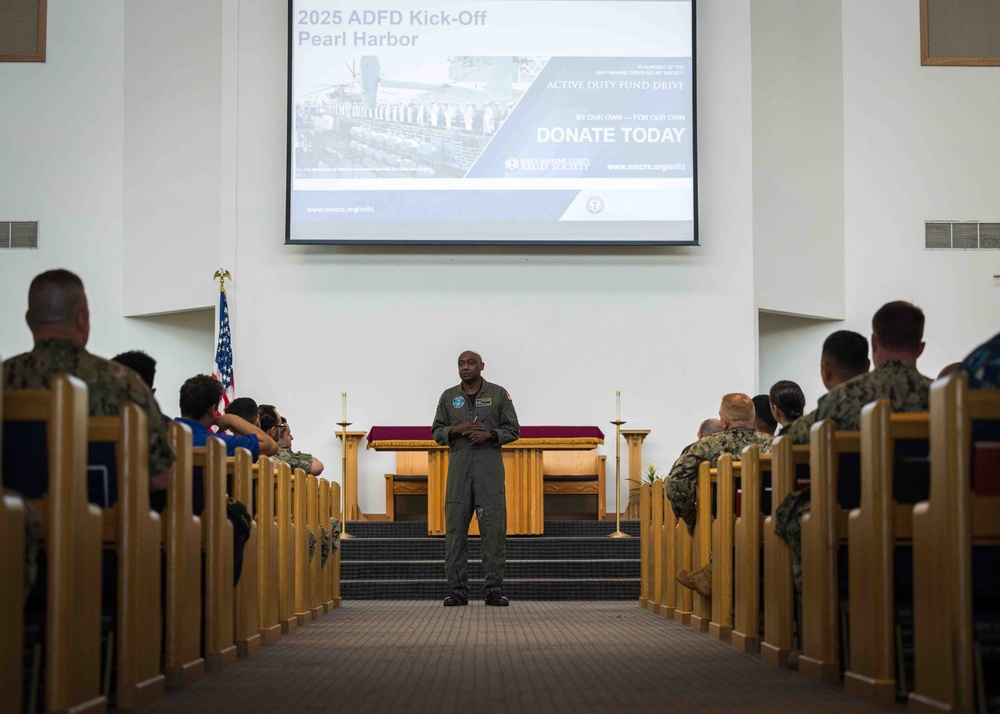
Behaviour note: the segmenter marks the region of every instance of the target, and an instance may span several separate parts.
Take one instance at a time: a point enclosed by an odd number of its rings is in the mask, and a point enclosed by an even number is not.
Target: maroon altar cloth
[[[520,426],[520,440],[547,439],[592,439],[603,444],[604,434],[597,426]],[[367,436],[368,448],[372,448],[372,444],[376,442],[433,441],[431,426],[373,426]]]

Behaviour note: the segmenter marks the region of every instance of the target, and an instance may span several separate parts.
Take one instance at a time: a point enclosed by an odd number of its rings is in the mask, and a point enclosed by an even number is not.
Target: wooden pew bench
[[[911,712],[984,711],[985,682],[977,678],[975,622],[987,613],[995,619],[998,613],[976,611],[982,600],[977,591],[974,549],[1000,548],[1000,472],[989,448],[975,448],[976,430],[981,427],[1000,428],[1000,390],[968,390],[965,374],[955,374],[932,384],[930,397],[931,443],[931,479],[929,499],[913,508],[915,686],[907,701]],[[991,592],[993,606],[998,598]]]
[[[116,698],[118,709],[131,709],[161,698],[166,692],[166,680],[161,671],[161,549],[163,532],[159,515],[150,510],[149,487],[147,414],[131,402],[121,405],[119,417],[89,417],[88,422],[88,440],[92,459],[100,452],[98,457],[111,473],[117,488],[117,500],[102,511],[105,548],[113,549],[117,562],[117,577],[115,643]]]
[[[100,685],[101,650],[100,641],[101,613],[101,549],[102,517],[99,508],[88,503],[86,488],[87,428],[87,386],[76,378],[58,375],[51,380],[51,390],[9,391],[3,394],[3,484],[27,496],[41,519],[44,572],[39,572],[39,583],[33,596],[43,603],[45,677],[43,707],[48,711],[105,712],[108,706]],[[28,443],[41,448],[41,455],[24,460]],[[18,661],[10,676],[19,678],[21,644],[18,640]],[[21,580],[17,579],[18,606],[23,614]],[[31,700],[35,692],[26,692],[26,698]]]
[[[205,671],[205,662],[201,654],[202,577],[201,573],[202,533],[202,519],[193,513],[193,492],[192,435],[189,426],[173,420],[168,427],[168,439],[176,456],[167,493],[167,504],[162,516],[166,557],[166,587],[164,669],[168,688],[182,687],[201,679]]]
[[[226,506],[226,447],[220,439],[208,437],[205,447],[192,448],[192,462],[195,469],[195,492],[200,493],[205,582],[204,591],[204,658],[207,671],[217,671],[235,662],[237,655],[234,632],[233,599],[233,528],[227,517]],[[197,500],[193,511],[199,513]]]
[[[929,414],[893,414],[887,399],[864,406],[861,418],[861,497],[859,506],[850,512],[848,530],[850,663],[845,674],[845,688],[851,694],[878,704],[892,704],[898,692],[905,692],[905,671],[896,672],[902,661],[896,645],[896,608],[903,592],[908,602],[912,595],[913,582],[896,582],[895,555],[898,547],[910,548],[912,540],[912,508],[917,499],[926,498]],[[912,462],[923,455],[923,469]],[[910,463],[902,462],[905,455],[910,455]]]
[[[786,667],[788,656],[797,645],[801,648],[801,631],[796,643],[795,597],[790,550],[787,543],[778,537],[775,530],[777,509],[787,496],[797,490],[806,478],[810,459],[810,446],[794,445],[788,436],[778,436],[772,443],[770,458],[761,460],[762,473],[770,469],[771,496],[769,513],[765,516],[763,525],[764,561],[764,598],[763,602],[764,632],[760,648],[762,658],[775,666]]]

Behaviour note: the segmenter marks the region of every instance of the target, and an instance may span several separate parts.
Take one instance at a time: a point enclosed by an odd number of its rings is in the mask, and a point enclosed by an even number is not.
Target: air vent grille
[[[925,249],[980,250],[1000,250],[1000,223],[995,222],[961,221],[925,221]]]
[[[0,248],[23,249],[33,249],[38,247],[38,221],[0,221]]]

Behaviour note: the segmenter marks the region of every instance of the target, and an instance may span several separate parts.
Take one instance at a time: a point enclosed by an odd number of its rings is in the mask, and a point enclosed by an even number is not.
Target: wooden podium
[[[344,522],[368,520],[361,511],[358,504],[358,446],[361,440],[367,434],[363,432],[351,431],[346,433],[346,443],[343,447],[346,451],[346,472],[343,487],[345,506],[345,511],[343,517]],[[343,432],[336,432],[336,438],[343,440]]]
[[[544,531],[543,484],[542,456],[544,451],[577,450],[595,450],[603,441],[603,435],[597,427],[521,427],[521,439],[501,447],[506,475],[507,535],[541,535]],[[429,427],[376,427],[368,435],[368,449],[397,452],[397,474],[427,475],[428,535],[445,535],[444,515],[449,449],[438,445],[433,441]],[[474,515],[469,534],[478,534],[478,524]]]

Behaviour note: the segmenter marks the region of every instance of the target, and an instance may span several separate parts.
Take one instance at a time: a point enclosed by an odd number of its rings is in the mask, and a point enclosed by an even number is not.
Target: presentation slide
[[[415,0],[385,0],[378,4],[353,4],[348,0],[290,0],[288,197],[286,243],[444,243],[697,244],[697,229],[693,4],[691,0],[447,0],[421,4]]]

